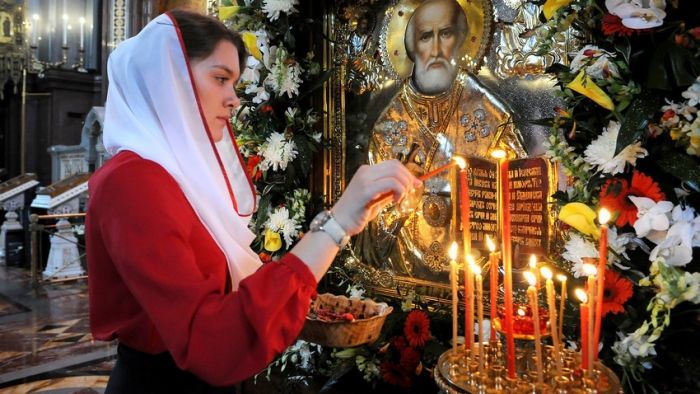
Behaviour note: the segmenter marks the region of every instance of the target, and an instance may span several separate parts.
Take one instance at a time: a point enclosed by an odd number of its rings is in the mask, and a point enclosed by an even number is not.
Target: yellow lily
[[[257,45],[257,38],[255,34],[251,32],[246,31],[241,34],[241,37],[247,50],[256,60],[261,61],[263,60],[263,56],[260,50]]]
[[[270,252],[274,252],[279,250],[282,245],[280,234],[269,229],[265,233],[264,245],[264,249]]]
[[[575,79],[567,85],[568,88],[581,94],[587,97],[595,102],[599,105],[611,111],[614,109],[614,105],[610,97],[599,87],[595,83],[585,72],[584,70],[581,70]]]
[[[218,16],[220,20],[224,21],[232,17],[238,13],[241,9],[243,7],[239,6],[221,6],[218,10]]]
[[[586,235],[592,236],[597,239],[600,235],[600,228],[593,222],[597,216],[593,209],[582,203],[573,202],[565,205],[560,211],[558,217],[561,221],[565,223]]]
[[[561,8],[568,5],[573,0],[547,0],[543,6],[543,13],[546,19],[548,20]]]

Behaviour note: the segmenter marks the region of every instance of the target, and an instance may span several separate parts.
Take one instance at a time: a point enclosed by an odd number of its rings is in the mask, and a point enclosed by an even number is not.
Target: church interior
[[[86,217],[90,200],[90,180],[117,153],[102,136],[109,113],[109,57],[162,14],[181,9],[211,16],[236,33],[248,56],[236,78],[239,102],[226,123],[258,208],[249,221],[252,254],[263,266],[279,261],[312,227],[312,217],[337,203],[356,171],[395,159],[423,182],[394,203],[378,195],[382,207],[361,232],[347,239],[319,285],[297,339],[271,358],[268,366],[230,388],[237,393],[503,393],[700,393],[700,63],[700,6],[693,0],[347,0],[319,2],[311,0],[0,0],[0,393],[104,393],[117,359],[119,340],[96,340],[91,329]]]

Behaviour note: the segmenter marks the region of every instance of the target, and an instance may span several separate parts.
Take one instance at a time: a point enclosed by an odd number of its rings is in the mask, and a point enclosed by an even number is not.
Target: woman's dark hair
[[[242,39],[239,34],[227,28],[225,25],[215,18],[198,13],[181,9],[175,9],[168,12],[175,20],[180,30],[187,56],[191,60],[200,60],[205,58],[212,54],[219,42],[223,40],[231,42],[236,48],[238,53],[240,70],[244,69],[248,54]]]

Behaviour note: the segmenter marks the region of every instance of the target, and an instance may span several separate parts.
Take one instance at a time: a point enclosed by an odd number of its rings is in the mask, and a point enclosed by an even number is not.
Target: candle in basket
[[[588,296],[585,290],[578,288],[575,291],[576,296],[580,301],[580,326],[581,348],[581,368],[588,371],[588,352],[589,348],[588,329],[589,324],[588,317],[589,306],[588,303]]]
[[[499,159],[499,171],[497,172],[498,180],[497,184],[499,188],[498,200],[499,225],[502,241],[502,256],[504,267],[504,295],[506,350],[506,365],[509,378],[516,378],[515,359],[515,348],[513,324],[513,305],[512,282],[512,254],[510,213],[509,208],[510,195],[509,186],[508,163],[506,159],[506,152],[502,150],[497,150],[492,152],[492,157]]]
[[[480,376],[484,377],[484,367],[485,359],[483,333],[484,329],[483,318],[483,284],[481,272],[481,267],[478,266],[470,255],[468,258],[470,269],[473,273],[475,277],[476,290],[477,294],[477,311],[478,333],[479,340],[478,344],[479,354],[479,370]]]
[[[598,219],[601,226],[600,236],[599,251],[598,273],[597,286],[596,309],[594,333],[594,343],[598,344],[600,340],[600,335],[602,320],[602,311],[605,273],[607,264],[608,229],[607,224],[610,218],[610,213],[604,208],[600,208]],[[594,352],[594,359],[598,360],[598,349],[597,346]]]
[[[457,273],[458,269],[456,260],[458,247],[456,242],[453,242],[450,247],[449,251],[450,263],[450,274],[452,297],[452,328],[453,354],[457,355],[457,349],[458,315],[458,305],[457,282]]]
[[[597,270],[594,264],[582,264],[582,272],[588,277],[587,282],[588,308],[588,329],[587,333],[588,339],[588,351],[587,356],[588,372],[588,376],[592,378],[592,371],[594,367],[594,355],[599,344],[595,342],[594,330],[595,320],[594,313],[596,306],[601,300],[595,300],[596,290],[596,278],[595,278]]]
[[[550,269],[546,267],[541,267],[540,271],[545,281],[545,287],[549,312],[550,329],[554,351],[554,358],[558,377],[562,376],[561,343],[559,335],[559,331],[557,325],[557,310],[556,305],[554,284],[552,279],[553,275]]]
[[[496,340],[496,332],[494,323],[497,317],[497,313],[498,277],[499,253],[495,251],[495,244],[487,234],[486,236],[486,242],[489,250],[490,278],[490,309],[491,329],[490,336],[491,340]]]
[[[531,306],[533,321],[535,351],[536,351],[535,359],[537,374],[538,384],[543,385],[543,372],[542,355],[541,336],[539,323],[538,298],[536,287],[536,274],[532,272],[527,271],[523,273],[529,284],[527,291]]]

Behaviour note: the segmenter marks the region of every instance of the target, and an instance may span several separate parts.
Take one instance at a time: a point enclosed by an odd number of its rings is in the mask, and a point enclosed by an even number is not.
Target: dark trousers
[[[235,393],[235,387],[213,387],[191,373],[179,369],[168,352],[152,355],[135,350],[119,343],[116,364],[110,375],[105,394],[156,394],[160,393],[207,394],[230,394]]]

